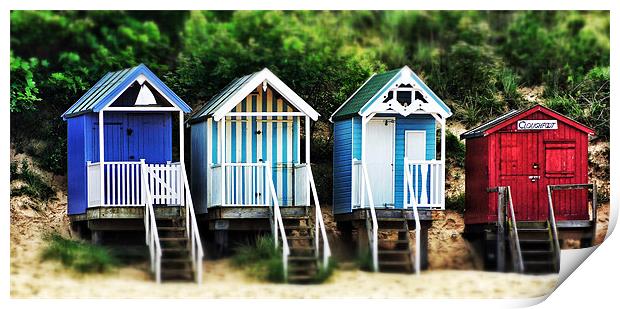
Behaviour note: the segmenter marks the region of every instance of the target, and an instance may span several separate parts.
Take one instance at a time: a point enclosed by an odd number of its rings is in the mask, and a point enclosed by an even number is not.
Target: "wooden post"
[[[183,115],[184,115],[183,111],[179,111],[179,160],[180,164],[179,165],[179,169],[184,169],[184,138]],[[181,205],[185,205],[184,194],[184,183],[181,179],[179,189],[179,200]],[[177,177],[181,178],[183,171],[181,171]]]
[[[361,161],[360,170],[365,161],[365,152],[366,130],[366,125],[367,123],[366,116],[362,116],[361,122],[362,126],[361,131]],[[361,196],[360,201],[360,208],[364,208],[365,206],[365,201],[366,197],[365,190],[366,190],[364,177],[360,177],[359,184],[359,191]],[[363,175],[363,170],[360,174],[360,176]]]
[[[505,187],[499,187],[497,192],[498,194],[497,217],[497,236],[496,257],[497,271],[503,272],[506,268],[505,261],[506,261],[505,254],[506,247],[505,245],[506,241],[505,224],[505,206],[506,200]]]
[[[224,206],[226,198],[225,195],[225,167],[224,165],[226,156],[226,152],[225,148],[226,144],[225,125],[226,118],[224,116],[220,121],[220,143],[221,157],[220,161],[221,173],[220,188],[221,202],[221,206]]]
[[[420,253],[416,252],[420,257],[420,270],[427,270],[429,266],[428,251],[428,229],[432,226],[432,221],[424,221],[419,225],[421,225],[420,234]]]
[[[592,221],[593,219],[592,226],[592,236],[590,244],[590,246],[594,245],[594,244],[596,240],[596,235],[597,215],[597,186],[596,181],[593,181],[592,188],[592,194],[593,198],[592,199],[592,209],[593,207],[592,214]]]
[[[441,126],[441,158],[442,166],[441,179],[442,189],[440,193],[441,195],[441,200],[442,210],[445,209],[445,172],[446,166],[445,168],[445,163],[446,151],[445,153],[446,144],[445,140],[446,138],[445,133],[445,129],[446,123],[445,118],[442,118],[442,121],[440,122]]]
[[[306,115],[305,120],[305,136],[306,134],[305,143],[306,162],[307,168],[310,168],[311,163],[310,150],[311,135],[310,124],[310,117]],[[309,204],[305,206],[310,206],[310,198],[311,192],[310,187],[311,186],[307,185],[306,192],[306,196],[307,204]],[[306,170],[306,177],[310,177],[309,176]]]
[[[104,164],[105,160],[104,155],[104,118],[103,111],[100,111],[98,116],[99,118],[99,154],[100,176],[100,205],[105,205],[104,194]]]

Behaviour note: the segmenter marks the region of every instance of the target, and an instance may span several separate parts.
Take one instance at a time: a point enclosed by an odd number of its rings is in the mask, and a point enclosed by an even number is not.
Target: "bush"
[[[459,194],[451,196],[446,196],[446,209],[455,211],[462,214],[465,210],[465,194],[463,193],[459,193]]]
[[[42,260],[55,260],[60,261],[63,265],[81,273],[101,273],[109,271],[119,264],[116,257],[105,248],[85,243],[85,242],[68,239],[58,234],[54,233],[44,237],[48,243],[42,253]]]
[[[256,240],[254,244],[246,243],[237,247],[235,254],[232,259],[234,265],[244,268],[251,276],[272,282],[284,282],[284,277],[281,250],[276,247],[273,237],[269,236],[259,236]]]
[[[454,165],[458,167],[464,168],[465,156],[466,148],[464,143],[460,141],[458,137],[451,132],[452,131],[447,130],[446,137],[446,154],[447,160],[453,162]]]
[[[18,171],[17,164],[14,162],[11,163],[11,180],[19,179],[24,181],[26,185],[11,191],[11,195],[14,196],[26,195],[44,201],[52,199],[55,195],[53,188],[37,173],[31,170],[27,161],[23,160]]]

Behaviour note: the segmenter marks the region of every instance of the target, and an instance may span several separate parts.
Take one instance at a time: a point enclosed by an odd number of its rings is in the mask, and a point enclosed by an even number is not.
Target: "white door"
[[[391,207],[394,205],[393,195],[394,189],[393,183],[394,137],[394,120],[388,119],[374,119],[368,122],[366,130],[366,146],[365,144],[368,174],[373,196],[374,203],[376,207],[382,207],[386,206]],[[366,200],[367,206],[370,206]]]
[[[405,156],[410,160],[426,160],[426,131],[405,131]]]

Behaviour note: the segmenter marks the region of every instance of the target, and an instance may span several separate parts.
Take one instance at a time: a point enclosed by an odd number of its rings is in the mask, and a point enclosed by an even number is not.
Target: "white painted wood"
[[[214,114],[214,119],[218,121],[224,117],[240,102],[249,94],[265,81],[297,109],[314,120],[318,119],[319,114],[306,102],[287,86],[276,76],[266,68],[265,68],[253,76],[250,80],[246,82],[244,86],[231,95]]]
[[[220,163],[222,166],[221,171],[220,192],[220,199],[221,197],[220,205],[224,206],[225,204],[226,195],[225,174],[225,170],[223,166],[226,161],[226,153],[225,144],[226,146],[225,123],[226,119],[221,119],[219,125],[220,123],[220,137],[218,142],[220,147],[221,155],[221,159]]]
[[[143,81],[141,84],[140,82],[140,89],[138,95],[134,104],[136,106],[141,106],[156,105],[157,103],[155,98],[153,94]]]
[[[100,201],[103,205],[104,201],[104,167],[103,163],[105,162],[104,153],[104,118],[103,111],[98,113],[99,123],[99,151],[100,172]]]
[[[404,161],[405,177],[404,208],[421,207],[435,209],[442,209],[444,202],[442,192],[443,188],[442,179],[442,172],[444,168],[444,163],[440,160],[410,160],[405,157]],[[411,185],[411,190],[406,189]]]
[[[391,207],[394,203],[393,195],[394,189],[393,177],[394,155],[394,138],[395,124],[393,119],[381,118],[376,118],[368,122],[366,133],[367,139],[366,158],[365,162],[368,168],[370,184],[373,189],[373,193],[374,204],[378,206],[386,206]]]
[[[361,207],[363,198],[362,197],[362,190],[363,180],[361,166],[361,161],[353,158],[352,169],[352,204],[353,208]]]
[[[310,143],[312,136],[310,122],[310,117],[306,116],[305,119],[305,135],[306,133],[305,140],[305,163],[309,166],[311,166],[310,145]],[[309,202],[310,194],[310,188],[307,188],[306,196]]]
[[[426,131],[420,130],[405,130],[405,157],[410,160],[426,160]]]
[[[440,172],[441,176],[440,175],[441,183],[441,192],[440,190],[441,209],[444,210],[445,208],[445,170],[446,148],[446,135],[445,130],[446,124],[445,119],[444,117],[440,123],[441,127],[441,168]]]

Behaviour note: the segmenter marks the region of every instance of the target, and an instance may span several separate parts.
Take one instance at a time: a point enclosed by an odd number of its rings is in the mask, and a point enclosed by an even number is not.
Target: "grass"
[[[368,271],[372,271],[373,266],[372,263],[372,258],[371,254],[369,250],[364,250],[363,252],[359,253],[356,259],[356,263],[358,267],[362,270]]]
[[[43,260],[55,260],[60,262],[65,266],[79,273],[101,273],[109,271],[119,264],[117,258],[108,250],[102,247],[75,240],[65,238],[57,233],[53,233],[45,236],[47,244],[43,251],[41,256]]]
[[[270,236],[259,236],[254,243],[246,243],[238,246],[235,253],[232,258],[233,265],[243,268],[247,273],[256,278],[271,282],[280,283],[284,283],[284,277],[281,248],[275,248],[274,238]],[[336,261],[330,258],[329,265],[326,269],[319,267],[319,270],[311,282],[315,283],[321,283],[326,281],[333,273],[337,266]]]
[[[250,243],[241,244],[237,248],[232,260],[234,265],[244,268],[251,276],[272,282],[284,282],[284,276],[281,251],[275,246],[274,239],[270,236],[258,236],[254,244]]]
[[[16,196],[25,195],[45,201],[49,200],[56,196],[53,189],[43,177],[31,169],[27,161],[23,160],[19,168],[15,162],[11,162],[10,171],[12,180],[18,179],[24,181],[25,185],[11,191],[11,196]]]

